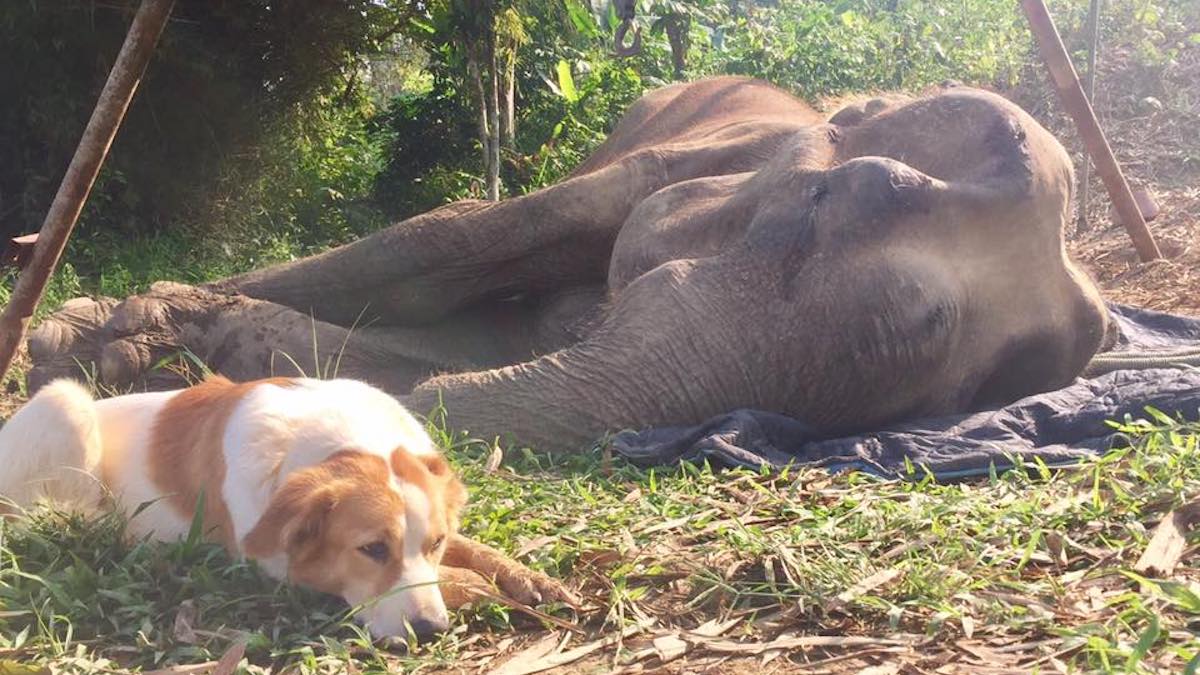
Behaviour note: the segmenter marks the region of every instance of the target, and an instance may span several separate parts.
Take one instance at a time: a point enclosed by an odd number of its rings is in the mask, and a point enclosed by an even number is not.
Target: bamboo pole
[[[1101,0],[1091,0],[1087,24],[1088,50],[1088,66],[1085,78],[1085,92],[1087,99],[1090,103],[1094,102],[1096,72],[1099,41],[1099,16],[1101,9]],[[1087,205],[1089,200],[1090,182],[1090,160],[1086,158],[1082,163],[1079,181],[1080,195],[1078,201],[1076,230],[1074,235],[1078,236],[1090,230]]]
[[[1061,102],[1076,124],[1083,142],[1124,226],[1132,240],[1141,260],[1146,261],[1160,258],[1161,254],[1147,226],[1142,214],[1080,84],[1078,77],[1043,0],[1021,0],[1021,6],[1027,17]]]
[[[6,374],[24,337],[30,320],[55,269],[138,85],[173,6],[175,0],[143,0],[134,17],[117,58],[111,70],[70,164],[44,220],[31,261],[19,276],[9,303],[0,314],[0,380]]]

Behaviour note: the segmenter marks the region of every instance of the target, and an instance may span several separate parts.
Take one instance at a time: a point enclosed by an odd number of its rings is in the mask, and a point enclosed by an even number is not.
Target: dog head
[[[262,517],[244,539],[245,554],[256,559],[286,554],[289,579],[297,583],[342,597],[352,606],[363,608],[359,614],[375,637],[407,637],[410,628],[420,639],[448,628],[448,613],[437,585],[438,567],[448,541],[458,528],[458,513],[465,501],[465,489],[438,453],[415,454],[398,447],[389,458],[352,450],[339,451],[318,464],[292,473],[275,493]]]

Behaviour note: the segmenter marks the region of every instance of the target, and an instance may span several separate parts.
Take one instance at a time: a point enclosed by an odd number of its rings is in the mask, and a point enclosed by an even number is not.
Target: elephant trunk
[[[722,366],[720,354],[741,352],[739,346],[718,335],[707,334],[682,309],[685,301],[662,301],[659,292],[637,292],[645,280],[640,280],[608,321],[586,341],[529,362],[482,372],[439,376],[419,385],[403,402],[416,413],[427,413],[442,404],[451,427],[488,440],[508,434],[515,440],[544,451],[571,452],[587,448],[609,430],[692,423],[737,406],[739,401],[753,402],[759,399],[756,385],[748,379],[746,368]],[[628,312],[631,294],[656,302],[655,311]],[[665,265],[649,277],[663,276],[679,265]]]
[[[414,413],[426,414],[442,409],[451,428],[488,441],[499,437],[542,450],[568,453],[585,449],[602,435],[612,424],[630,420],[629,411],[622,405],[620,371],[616,366],[601,366],[576,347],[526,363],[482,372],[439,376],[420,385],[401,401]],[[607,372],[607,376],[580,386],[581,371]]]

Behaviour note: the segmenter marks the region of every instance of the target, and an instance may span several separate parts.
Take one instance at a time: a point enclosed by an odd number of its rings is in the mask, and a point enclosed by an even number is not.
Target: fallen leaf
[[[614,549],[594,549],[581,552],[577,557],[576,564],[582,567],[593,567],[599,570],[605,570],[615,565],[621,561],[623,557],[620,552]]]
[[[196,644],[198,640],[194,628],[198,614],[195,604],[190,600],[185,600],[179,604],[173,625],[173,636],[175,641],[186,644]]]
[[[514,554],[514,558],[520,559],[532,552],[556,541],[557,537],[547,536],[541,536],[533,539],[527,542],[518,549]]]
[[[559,633],[555,632],[548,635],[519,652],[491,671],[492,675],[513,675],[517,673],[526,672],[526,668],[546,657],[561,650],[565,641]]]
[[[512,661],[506,662],[502,668],[492,671],[493,675],[528,675],[573,663],[599,650],[616,644],[624,639],[649,627],[647,624],[634,624],[620,632],[566,651],[548,654],[536,659],[523,659],[518,664]]]
[[[653,646],[656,653],[661,662],[666,663],[686,654],[691,648],[691,644],[680,638],[678,633],[666,634],[655,637],[652,641]]]
[[[734,654],[759,654],[772,650],[780,650],[801,649],[815,647],[867,647],[904,646],[912,644],[913,640],[904,640],[892,638],[879,638],[864,636],[802,636],[798,637],[783,637],[765,642],[738,642],[730,640],[699,640],[696,645],[710,651]]]
[[[224,654],[219,660],[210,675],[231,675],[236,671],[238,666],[244,655],[247,644],[243,639],[233,644]]]
[[[209,661],[193,664],[172,666],[167,668],[147,671],[143,671],[143,675],[190,675],[196,673],[203,673],[207,672],[217,665],[218,661]]]
[[[498,443],[494,443],[484,468],[486,473],[495,473],[499,468],[502,462],[504,454],[502,449]]]
[[[859,597],[876,589],[890,582],[900,576],[901,572],[898,568],[888,568],[875,573],[861,580],[835,597],[830,604],[830,609],[842,609]]]
[[[1155,528],[1150,541],[1142,554],[1134,565],[1134,570],[1141,574],[1162,577],[1170,576],[1181,559],[1186,545],[1186,534],[1191,525],[1200,517],[1200,499],[1189,503],[1167,514]]]
[[[51,672],[49,668],[23,663],[10,659],[4,659],[0,661],[0,675],[47,675]]]
[[[964,636],[969,639],[973,637],[975,628],[975,623],[973,618],[968,613],[961,616],[960,621]]]
[[[740,617],[724,621],[710,620],[691,631],[663,634],[654,638],[652,642],[660,660],[665,663],[684,655],[692,650],[693,645],[685,638],[689,637],[700,638],[711,638],[720,636],[742,621]]]

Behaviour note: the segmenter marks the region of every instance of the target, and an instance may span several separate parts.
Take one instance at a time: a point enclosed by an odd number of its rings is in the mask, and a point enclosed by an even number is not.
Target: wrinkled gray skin
[[[608,430],[693,423],[734,408],[750,407],[786,413],[828,432],[848,432],[920,416],[968,410],[1063,386],[1079,373],[1104,340],[1108,318],[1094,286],[1066,258],[1062,237],[1072,186],[1072,167],[1061,144],[1018,107],[993,94],[955,87],[915,101],[894,96],[844,108],[827,121],[802,102],[761,82],[724,78],[662,88],[633,105],[606,143],[565,182],[500,203],[457,202],[327,253],[200,287],[166,284],[124,302],[76,300],[40,327],[31,338],[32,386],[78,370],[75,361],[98,360],[101,379],[111,384],[176,385],[155,363],[181,345],[234,379],[295,373],[284,352],[310,372],[342,355],[338,373],[382,385],[422,414],[443,400],[451,425],[485,438],[500,435],[552,451],[584,448]]]

